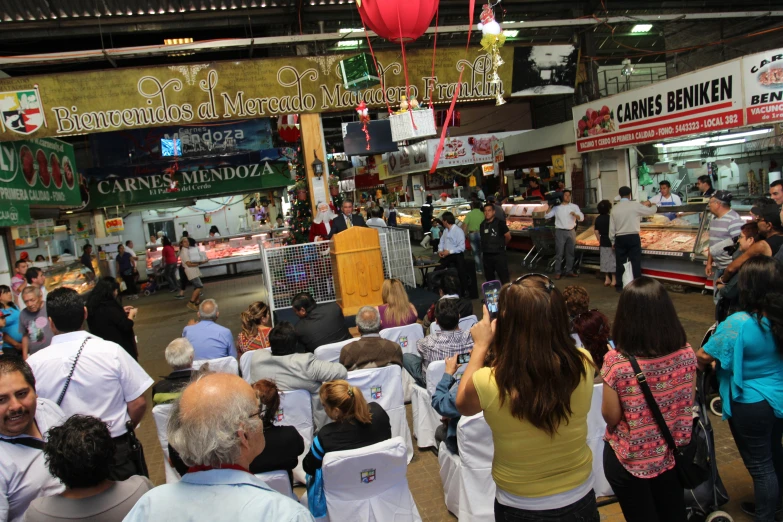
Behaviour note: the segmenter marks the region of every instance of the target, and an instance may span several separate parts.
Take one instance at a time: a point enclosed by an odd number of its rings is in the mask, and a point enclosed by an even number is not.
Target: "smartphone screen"
[[[499,293],[502,287],[501,281],[496,280],[483,283],[482,287],[485,303],[491,319],[495,319],[498,314],[498,303]]]
[[[457,357],[457,363],[460,364],[466,364],[469,362],[470,358],[470,353],[462,353],[464,354],[459,354]]]

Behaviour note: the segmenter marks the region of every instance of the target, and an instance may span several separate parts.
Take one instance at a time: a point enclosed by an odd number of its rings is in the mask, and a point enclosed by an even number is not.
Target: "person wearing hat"
[[[453,203],[453,201],[446,192],[442,192],[440,196],[440,199],[438,200],[438,204],[443,205],[449,205]]]
[[[720,277],[725,269],[732,262],[732,257],[723,249],[731,245],[739,238],[741,227],[744,222],[737,212],[731,208],[732,194],[724,190],[718,190],[712,194],[708,204],[708,209],[714,216],[709,224],[709,246],[707,263],[705,269],[706,277],[712,277],[714,281]],[[717,292],[714,292],[714,298],[717,304]]]
[[[740,269],[743,264],[750,258],[761,255],[771,257],[775,257],[781,249],[783,245],[783,225],[781,222],[781,212],[777,205],[772,204],[761,207],[752,207],[751,212],[758,217],[757,222],[759,230],[759,235],[763,239],[753,244],[742,256],[731,262],[725,270],[722,276],[716,280],[716,284],[726,284]]]

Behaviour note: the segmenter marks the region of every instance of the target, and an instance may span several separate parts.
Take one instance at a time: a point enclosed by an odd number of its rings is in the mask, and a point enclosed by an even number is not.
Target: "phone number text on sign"
[[[703,132],[720,130],[737,127],[741,123],[742,109],[716,114],[703,116],[671,123],[664,124],[631,131],[619,132],[597,138],[587,138],[577,140],[577,147],[579,152],[584,152],[619,147],[686,135]]]

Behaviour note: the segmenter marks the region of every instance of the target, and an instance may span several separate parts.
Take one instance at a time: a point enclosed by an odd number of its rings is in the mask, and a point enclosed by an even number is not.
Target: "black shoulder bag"
[[[652,393],[646,381],[645,376],[634,356],[628,356],[629,361],[636,375],[637,380],[644,395],[649,408],[668,446],[672,450],[675,461],[675,468],[681,485],[686,489],[692,489],[706,481],[710,475],[710,469],[708,459],[708,451],[706,438],[700,435],[701,427],[698,419],[694,419],[693,424],[691,439],[687,445],[678,447],[675,442]]]

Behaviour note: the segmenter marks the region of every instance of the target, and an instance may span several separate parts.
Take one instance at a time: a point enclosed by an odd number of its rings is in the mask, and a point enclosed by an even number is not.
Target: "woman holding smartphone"
[[[594,367],[588,352],[577,346],[569,334],[569,321],[564,299],[548,277],[538,274],[527,274],[501,289],[498,302],[498,318],[492,322],[485,305],[483,319],[471,329],[474,345],[470,360],[460,382],[457,397],[457,408],[462,415],[474,415],[481,412],[492,431],[494,450],[492,473],[496,485],[495,520],[581,520],[590,522],[599,520],[593,488],[592,454],[587,444],[587,418],[592,398]],[[482,366],[491,345],[492,351],[489,367]]]

